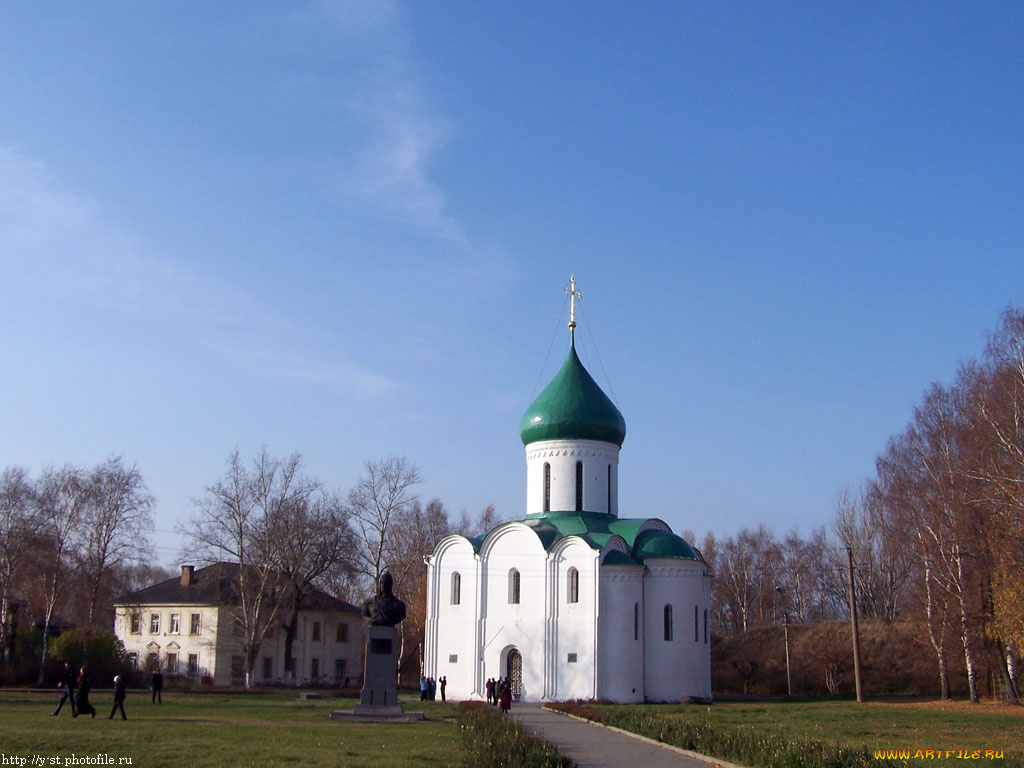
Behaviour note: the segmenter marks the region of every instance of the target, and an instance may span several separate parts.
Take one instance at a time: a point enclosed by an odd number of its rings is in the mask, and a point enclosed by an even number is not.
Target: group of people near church
[[[436,700],[436,695],[439,689],[442,702],[446,701],[446,689],[447,683],[446,676],[442,676],[438,681],[433,678],[420,677],[420,687],[421,701],[431,700],[432,701]]]
[[[88,676],[87,666],[82,666],[77,674],[69,662],[65,662],[61,679],[58,687],[62,689],[62,695],[55,710],[49,714],[57,717],[65,703],[69,701],[72,718],[87,714],[95,718],[97,710],[90,704],[89,695],[92,686]],[[118,674],[113,679],[113,707],[108,719],[113,719],[115,713],[119,710],[123,719],[127,720],[123,704],[126,695],[124,683]]]
[[[507,678],[499,678],[496,680],[490,677],[485,684],[488,703],[494,705],[499,706],[503,714],[509,713],[512,698],[511,681]]]

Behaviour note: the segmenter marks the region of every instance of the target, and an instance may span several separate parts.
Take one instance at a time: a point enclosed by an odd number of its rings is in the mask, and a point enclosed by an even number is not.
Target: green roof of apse
[[[625,421],[621,413],[600,388],[580,361],[573,344],[565,361],[550,383],[533,402],[522,417],[520,428],[521,439],[525,445],[544,440],[567,439],[585,439],[612,443],[621,447],[626,433]]]
[[[579,536],[595,549],[602,549],[613,535],[620,536],[630,549],[633,560],[642,562],[645,558],[679,558],[699,561],[703,559],[680,536],[665,530],[648,530],[638,533],[648,519],[644,518],[621,519],[604,513],[548,513],[542,517],[528,518],[522,522],[533,529],[540,539],[546,550],[550,550],[555,543],[566,536]]]

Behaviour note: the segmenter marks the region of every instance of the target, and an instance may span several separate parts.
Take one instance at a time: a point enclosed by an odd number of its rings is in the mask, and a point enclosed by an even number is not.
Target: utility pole
[[[854,569],[852,553],[852,548],[847,546],[849,586],[849,604],[851,616],[853,641],[854,670],[857,702],[863,704],[863,697],[860,658],[859,633],[855,594],[854,577]]]
[[[784,634],[787,682],[787,695],[792,697],[792,689],[789,640],[788,627],[788,606],[785,605],[785,596],[781,586],[777,586],[776,590],[784,604]]]

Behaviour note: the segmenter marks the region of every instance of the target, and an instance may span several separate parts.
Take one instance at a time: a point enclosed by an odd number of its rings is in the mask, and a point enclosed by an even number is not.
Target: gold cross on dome
[[[582,298],[582,294],[578,290],[576,286],[574,274],[570,274],[570,285],[564,288],[565,293],[570,297],[570,316],[569,329],[573,332],[576,326],[575,315],[575,305],[576,299]]]

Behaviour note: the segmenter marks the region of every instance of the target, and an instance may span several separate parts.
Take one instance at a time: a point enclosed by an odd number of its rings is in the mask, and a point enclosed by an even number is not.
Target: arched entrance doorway
[[[505,677],[510,682],[512,695],[516,700],[520,699],[522,691],[522,657],[518,649],[514,648],[509,650],[506,661]]]

